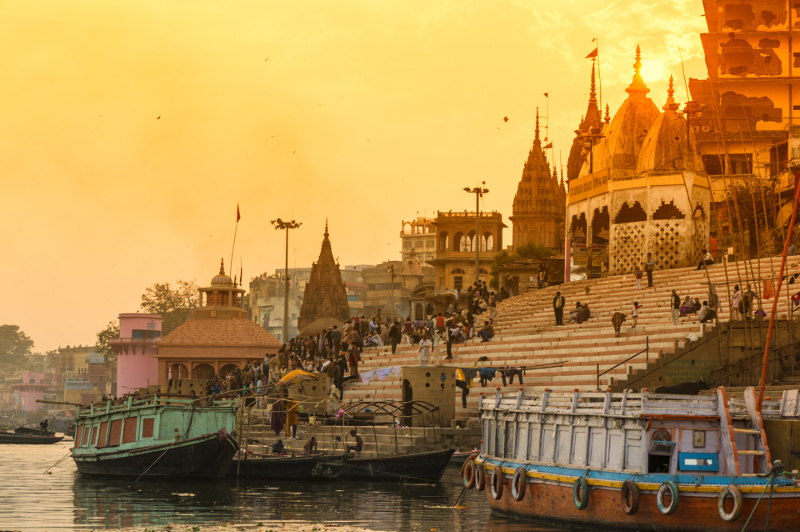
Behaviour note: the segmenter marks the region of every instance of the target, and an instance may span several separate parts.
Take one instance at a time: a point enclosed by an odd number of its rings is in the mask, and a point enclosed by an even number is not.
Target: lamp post
[[[480,244],[479,221],[480,216],[479,203],[479,198],[490,191],[485,188],[485,181],[482,181],[482,186],[471,188],[466,186],[463,190],[468,193],[476,195],[476,221],[475,254],[475,282],[479,282],[479,262]]]
[[[389,265],[388,269],[390,276],[390,299],[391,319],[391,323],[394,324],[394,309],[393,290],[395,273],[394,272],[394,265]]]
[[[302,224],[295,221],[285,222],[279,218],[271,221],[276,230],[284,229],[286,233],[285,260],[285,276],[284,283],[285,287],[284,292],[284,308],[283,323],[282,340],[285,345],[288,341],[288,328],[289,318],[288,314],[289,310],[289,292],[288,255],[288,248],[289,230],[299,228]]]

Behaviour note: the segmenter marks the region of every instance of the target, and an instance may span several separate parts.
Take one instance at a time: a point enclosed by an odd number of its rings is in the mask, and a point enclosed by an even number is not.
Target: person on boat
[[[273,444],[272,445],[272,454],[276,455],[280,455],[285,453],[285,447],[283,441],[279,439]]]
[[[419,343],[419,354],[420,366],[423,367],[427,366],[430,359],[432,341],[430,340],[428,332],[426,331],[423,336]]]
[[[354,450],[357,452],[361,451],[363,447],[363,442],[362,438],[358,435],[354,429],[350,431],[350,435],[355,438],[355,444],[348,444],[346,448],[346,452],[350,452]]]
[[[48,431],[48,424],[49,424],[47,419],[45,419],[39,423],[40,430],[44,431]]]
[[[305,454],[308,455],[317,454],[317,442],[314,436],[313,436],[305,443],[304,448]]]

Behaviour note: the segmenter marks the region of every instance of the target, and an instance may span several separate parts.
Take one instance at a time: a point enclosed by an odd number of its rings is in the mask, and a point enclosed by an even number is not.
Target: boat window
[[[91,426],[88,425],[82,428],[83,432],[82,446],[89,446],[91,443]]]
[[[138,418],[136,417],[129,417],[124,420],[123,436],[122,443],[133,443],[136,439],[137,422]]]
[[[122,419],[116,419],[111,422],[111,426],[109,435],[108,444],[109,447],[118,446],[121,440],[122,425],[123,421]]]
[[[719,471],[718,462],[718,455],[715,453],[679,453],[679,469],[683,471]]]
[[[652,434],[650,444],[648,450],[648,472],[653,473],[668,473],[670,470],[671,458],[677,444],[672,441],[672,433],[669,429],[663,428],[657,428]]]
[[[94,426],[92,429],[91,445],[95,446],[97,445],[98,433],[98,427]]]
[[[107,432],[108,422],[101,422],[99,428],[99,433],[97,445],[98,448],[105,448],[107,441]]]
[[[149,438],[153,437],[154,427],[154,418],[142,418],[142,431],[141,438]]]

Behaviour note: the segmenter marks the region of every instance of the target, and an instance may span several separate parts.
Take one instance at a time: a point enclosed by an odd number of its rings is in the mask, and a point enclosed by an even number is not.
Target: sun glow
[[[642,61],[641,75],[644,81],[647,82],[659,81],[668,78],[668,75],[665,76],[666,68],[663,62],[649,59],[646,61]]]

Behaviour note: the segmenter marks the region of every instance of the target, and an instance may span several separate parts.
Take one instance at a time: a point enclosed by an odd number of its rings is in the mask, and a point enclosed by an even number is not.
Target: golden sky
[[[461,190],[485,180],[490,191],[481,207],[508,215],[533,136],[536,108],[546,115],[548,91],[551,138],[565,165],[573,133],[587,105],[592,37],[600,42],[603,101],[616,110],[630,81],[635,47],[641,44],[645,79],[659,108],[664,103],[668,74],[676,75],[676,100],[686,101],[678,49],[683,53],[687,77],[707,77],[698,33],[706,30],[700,0],[426,1],[330,1],[86,0],[25,2],[0,0],[0,170],[3,182],[0,234],[4,252],[0,270],[8,285],[0,306],[0,323],[17,324],[35,341],[35,351],[95,342],[95,334],[121,312],[137,311],[141,293],[152,283],[195,279],[204,286],[217,271],[221,256],[229,263],[237,202],[241,211],[234,263],[242,261],[245,278],[284,266],[284,236],[268,223],[278,217],[303,222],[290,241],[290,267],[307,267],[317,258],[327,216],[334,250],[342,265],[373,264],[399,257],[401,221],[443,210],[474,210],[474,197]]]

